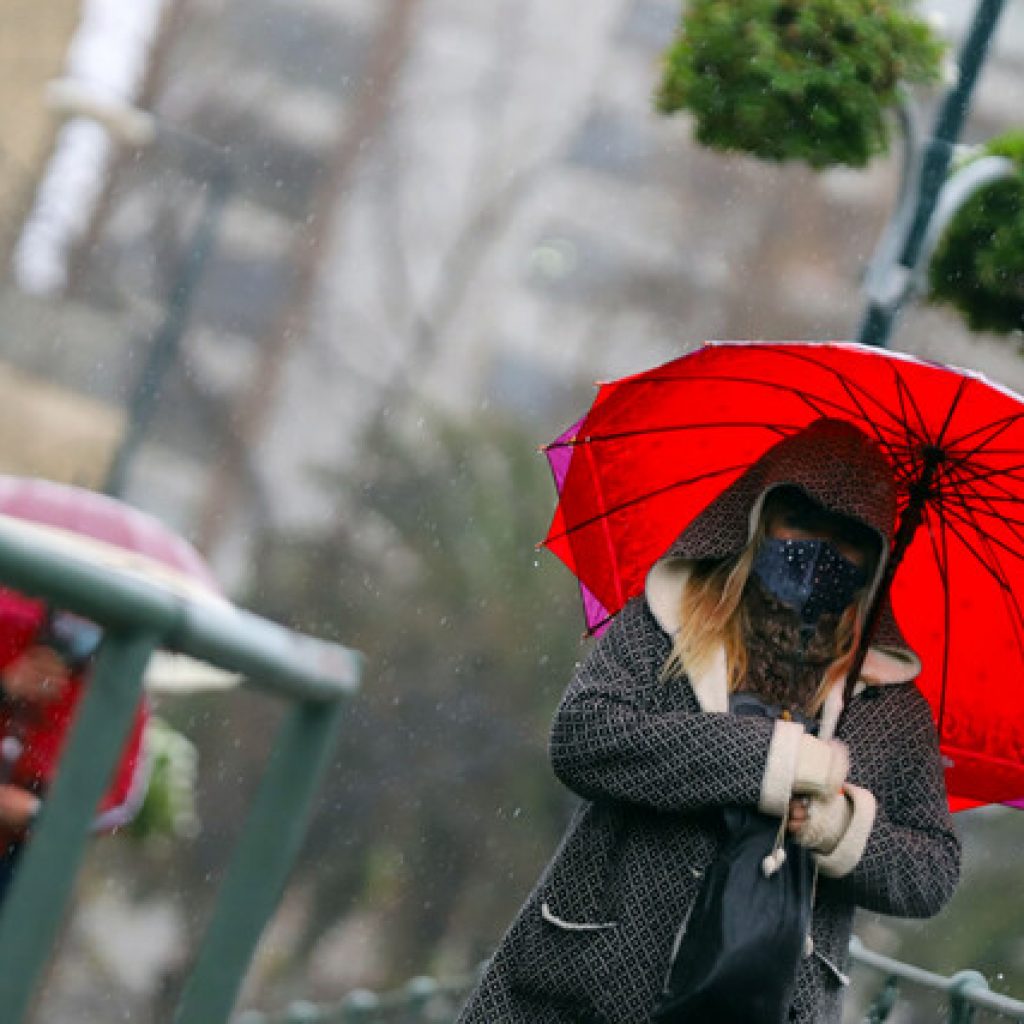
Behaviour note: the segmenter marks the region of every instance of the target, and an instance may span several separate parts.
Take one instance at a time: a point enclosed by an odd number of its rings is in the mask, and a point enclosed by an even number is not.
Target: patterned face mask
[[[766,538],[758,548],[752,568],[755,575],[767,591],[797,614],[803,623],[813,626],[824,613],[839,614],[851,603],[856,593],[867,581],[866,573],[843,555],[831,542],[821,539],[788,539]]]

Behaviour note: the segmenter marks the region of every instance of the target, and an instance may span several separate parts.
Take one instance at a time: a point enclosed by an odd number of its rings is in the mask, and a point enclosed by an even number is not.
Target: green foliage
[[[744,151],[768,160],[804,160],[816,169],[837,164],[864,166],[872,156],[887,151],[889,135],[886,111],[897,103],[899,83],[925,83],[937,78],[943,45],[923,21],[909,13],[907,0],[690,0],[679,35],[667,54],[656,107],[664,114],[687,110],[695,114],[698,141],[715,149]]]
[[[929,267],[929,280],[932,301],[951,304],[963,314],[972,330],[1008,333],[1024,331],[1024,132],[1012,132],[990,141],[973,159],[988,155],[1008,157],[1017,167],[1016,177],[991,183],[977,192],[957,212],[942,238]]]
[[[194,836],[197,827],[195,804],[196,769],[196,753],[192,742],[160,718],[154,717],[147,724],[144,739],[145,753],[150,763],[150,778],[146,794],[140,810],[124,831],[130,838],[143,840]]]

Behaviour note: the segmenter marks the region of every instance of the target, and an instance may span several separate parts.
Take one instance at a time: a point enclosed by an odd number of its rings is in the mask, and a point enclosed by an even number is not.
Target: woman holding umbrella
[[[550,749],[556,775],[584,799],[560,847],[497,950],[459,1020],[463,1024],[642,1024],[654,1020],[733,1024],[839,1022],[847,951],[855,907],[914,918],[933,915],[946,903],[958,882],[960,849],[949,815],[937,740],[929,705],[912,682],[921,667],[896,626],[885,594],[873,605],[893,541],[897,491],[890,463],[873,441],[846,420],[820,419],[774,445],[690,522],[647,576],[643,594],[627,601],[573,679],[555,718]],[[761,950],[785,977],[782,1003],[719,1013],[680,1010],[688,995],[672,987],[687,974],[685,958],[724,943],[720,934],[694,934],[705,883],[716,871],[732,833],[768,821],[779,838],[762,864],[764,885],[789,861],[805,860],[815,875],[798,952],[788,967],[780,950]],[[751,962],[749,980],[755,988],[765,964]]]

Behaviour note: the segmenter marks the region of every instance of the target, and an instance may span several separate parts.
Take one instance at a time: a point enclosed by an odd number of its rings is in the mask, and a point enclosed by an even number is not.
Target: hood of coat
[[[880,537],[882,554],[873,585],[880,581],[893,537],[896,515],[896,490],[890,464],[877,445],[850,422],[823,418],[773,446],[749,469],[693,519],[649,573],[645,588],[648,605],[664,631],[670,635],[678,632],[682,589],[693,561],[730,557],[747,545],[758,522],[765,496],[778,486],[797,486],[827,510],[855,519],[872,529]],[[907,682],[921,670],[919,660],[901,635],[887,595],[864,667],[864,678],[874,683]]]

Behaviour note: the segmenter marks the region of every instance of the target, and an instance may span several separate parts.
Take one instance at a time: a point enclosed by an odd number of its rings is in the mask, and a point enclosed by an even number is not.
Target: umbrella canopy
[[[26,535],[45,538],[48,544],[113,571],[135,575],[186,598],[203,603],[228,604],[211,569],[196,548],[155,517],[115,499],[92,491],[36,478],[0,475],[0,516],[12,521]],[[149,689],[177,692],[235,686],[239,677],[185,656],[161,651],[152,656],[145,680]]]
[[[592,631],[642,590],[647,571],[696,515],[776,443],[823,417],[847,420],[876,441],[889,460],[900,494],[902,563],[891,585],[892,605],[901,630],[924,663],[918,684],[933,707],[946,760],[948,790],[957,801],[1006,802],[1024,799],[1024,514],[1024,399],[980,376],[881,350],[840,343],[713,343],[663,366],[601,387],[589,414],[547,448],[561,498],[545,543],[579,578]]]

